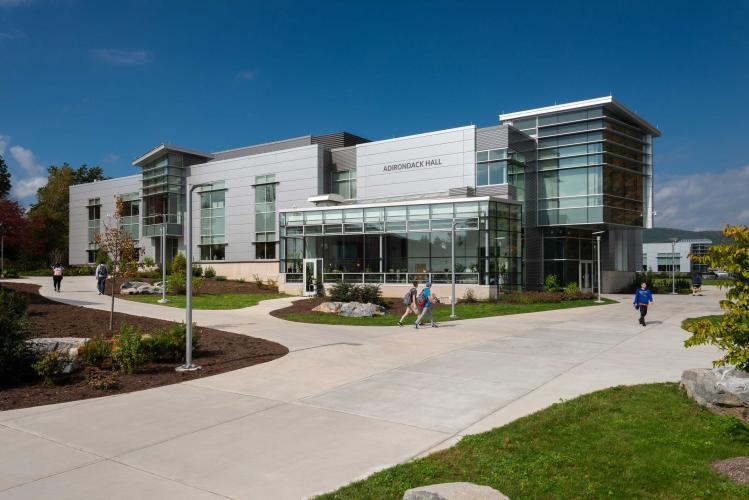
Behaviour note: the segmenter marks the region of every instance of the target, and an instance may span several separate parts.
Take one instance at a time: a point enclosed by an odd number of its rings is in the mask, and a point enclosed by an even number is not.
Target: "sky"
[[[163,142],[205,151],[215,151],[297,136],[345,130],[375,140],[471,124],[486,126],[498,123],[498,114],[611,94],[664,132],[654,145],[656,226],[692,229],[720,229],[725,223],[749,223],[749,160],[746,143],[749,132],[749,36],[745,30],[749,2],[559,1],[508,2],[424,1],[174,1],[0,0],[0,151],[12,171],[13,196],[25,204],[32,202],[50,164],[99,165],[109,177],[136,174],[130,161]]]

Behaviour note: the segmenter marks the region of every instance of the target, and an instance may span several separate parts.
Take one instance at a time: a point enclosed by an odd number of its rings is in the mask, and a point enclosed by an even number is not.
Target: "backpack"
[[[404,305],[410,305],[412,301],[413,289],[412,287],[406,294],[405,296],[404,294],[403,301]]]
[[[427,304],[427,299],[424,293],[424,289],[422,289],[419,293],[417,297],[417,304],[419,307],[423,307]]]

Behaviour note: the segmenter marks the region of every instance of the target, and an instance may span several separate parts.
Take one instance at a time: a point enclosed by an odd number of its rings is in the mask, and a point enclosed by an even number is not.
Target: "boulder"
[[[159,287],[157,292],[157,287],[153,286],[147,282],[135,281],[129,281],[124,283],[120,287],[120,295],[126,295],[149,294],[159,293],[162,291]]]
[[[385,311],[384,307],[375,304],[367,303],[365,304],[357,302],[347,302],[342,305],[338,314],[341,316],[350,317],[371,317],[375,315],[384,315]]]
[[[319,312],[337,314],[339,313],[343,304],[342,302],[324,302],[312,309],[312,311]]]
[[[58,352],[67,358],[68,362],[64,368],[63,373],[70,373],[80,368],[78,361],[78,353],[80,348],[84,345],[88,338],[61,337],[63,338],[34,338],[26,341],[27,344],[32,354],[35,358],[40,358],[45,355],[52,352]]]
[[[509,497],[490,487],[477,485],[472,483],[464,482],[455,482],[424,486],[407,490],[403,496],[403,500],[509,500]]]
[[[749,408],[749,372],[739,371],[735,367],[718,367],[711,369],[692,369],[684,371],[681,378],[681,384],[685,389],[688,396],[704,407],[713,408],[717,407],[721,408]]]

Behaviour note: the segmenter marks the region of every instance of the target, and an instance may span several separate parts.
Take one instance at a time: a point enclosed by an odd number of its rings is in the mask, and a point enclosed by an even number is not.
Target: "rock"
[[[711,369],[692,369],[682,372],[681,385],[685,388],[687,395],[702,406],[710,408],[715,407],[749,407],[749,373],[737,370],[733,367],[719,367]]]
[[[349,302],[342,305],[338,314],[341,316],[350,317],[371,317],[375,315],[385,315],[385,309],[381,306],[369,303],[364,304],[357,302]]]
[[[343,304],[342,302],[324,302],[312,309],[312,311],[318,312],[338,314]]]
[[[120,294],[123,295],[151,294],[157,293],[161,293],[160,286],[156,292],[157,287],[153,286],[146,282],[136,281],[129,281],[124,283],[120,287]]]
[[[712,464],[714,470],[719,473],[727,476],[736,483],[749,485],[749,456],[741,456],[717,461]]]
[[[403,500],[509,500],[509,497],[490,487],[477,485],[472,483],[464,482],[455,482],[424,486],[407,490],[403,496]]]
[[[61,337],[63,338],[35,338],[26,341],[27,345],[35,358],[40,358],[45,355],[52,352],[58,352],[67,358],[68,362],[64,368],[63,373],[68,374],[80,368],[78,361],[78,353],[80,348],[84,345],[88,338]]]

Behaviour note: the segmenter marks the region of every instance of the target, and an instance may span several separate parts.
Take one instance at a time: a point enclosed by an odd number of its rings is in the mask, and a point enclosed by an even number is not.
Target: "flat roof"
[[[592,99],[577,101],[516,112],[500,114],[499,117],[500,121],[509,120],[571,110],[575,109],[600,105],[608,105],[613,107],[647,130],[648,132],[657,137],[662,135],[660,130],[645,120],[618,101],[611,96],[606,96]]]

